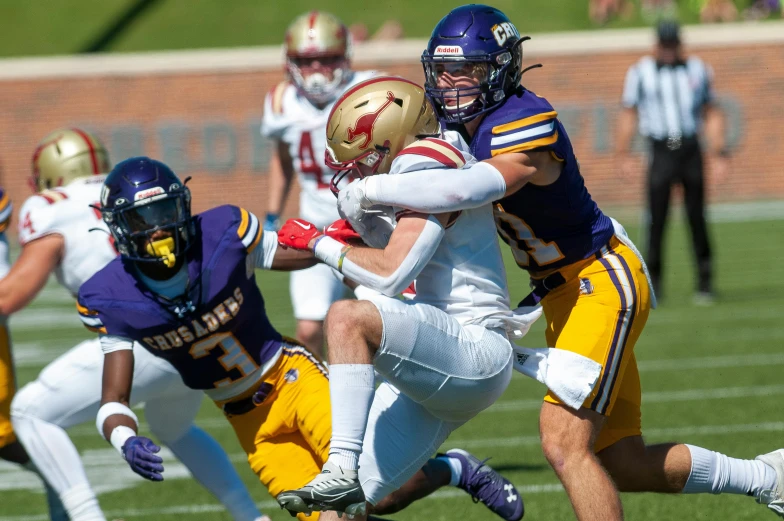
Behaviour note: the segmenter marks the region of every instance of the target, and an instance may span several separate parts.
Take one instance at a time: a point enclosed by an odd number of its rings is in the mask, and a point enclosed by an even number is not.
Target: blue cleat
[[[524,506],[521,496],[513,484],[484,462],[488,460],[480,460],[468,452],[461,449],[452,449],[446,452],[446,456],[459,460],[462,467],[462,474],[458,487],[470,494],[475,502],[480,502],[500,517],[507,521],[518,521],[524,517]]]

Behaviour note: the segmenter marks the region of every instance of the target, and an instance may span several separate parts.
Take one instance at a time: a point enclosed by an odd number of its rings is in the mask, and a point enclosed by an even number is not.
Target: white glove
[[[544,309],[540,306],[522,306],[512,310],[513,317],[509,320],[509,326],[508,331],[510,336],[515,339],[519,339],[526,335],[535,321],[542,315]]]
[[[353,226],[355,221],[358,221],[367,209],[373,205],[365,198],[365,179],[356,179],[339,191],[338,198],[338,211],[341,217],[349,221]],[[355,226],[356,231],[361,233]]]

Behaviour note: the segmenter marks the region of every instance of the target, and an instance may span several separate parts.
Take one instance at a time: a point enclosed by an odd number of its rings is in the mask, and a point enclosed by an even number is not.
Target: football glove
[[[309,250],[308,244],[313,239],[323,235],[316,226],[309,222],[301,219],[289,219],[278,232],[278,238],[279,244],[285,247],[301,250]]]
[[[348,244],[348,241],[361,240],[360,235],[355,231],[347,220],[343,219],[339,219],[328,226],[324,229],[324,235],[332,238],[344,244]]]
[[[162,473],[164,469],[162,463],[163,461],[161,457],[156,454],[161,450],[153,441],[145,437],[137,436],[132,436],[122,445],[122,455],[133,471],[139,475],[151,481],[163,481]]]
[[[350,183],[338,193],[338,211],[341,216],[353,225],[361,220],[366,210],[372,206],[365,196],[364,179],[357,179]]]

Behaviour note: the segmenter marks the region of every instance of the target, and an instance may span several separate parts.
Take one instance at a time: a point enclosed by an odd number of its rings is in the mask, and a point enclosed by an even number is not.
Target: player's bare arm
[[[133,378],[134,358],[132,350],[125,349],[106,353],[104,357],[101,406],[115,402],[128,408],[130,401],[130,396]],[[113,414],[106,417],[102,430],[105,439],[111,440],[113,432],[117,427],[123,426],[131,429],[135,434],[138,428],[132,417],[122,414]]]
[[[290,190],[295,171],[294,172],[293,160],[290,154],[288,146],[283,140],[277,140],[277,155],[278,161],[272,163],[269,174],[269,183],[268,187],[269,193],[267,218],[265,221],[265,228],[268,229],[274,219],[276,222],[278,217],[282,212]]]
[[[22,309],[30,303],[45,285],[51,272],[59,265],[63,255],[65,242],[62,236],[54,234],[45,236],[27,243],[23,246],[21,255],[13,265],[7,276],[0,280],[0,315],[9,315]]]

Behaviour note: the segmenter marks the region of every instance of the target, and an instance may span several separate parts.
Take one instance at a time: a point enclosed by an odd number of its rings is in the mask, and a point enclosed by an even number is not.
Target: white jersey
[[[442,310],[462,324],[477,324],[492,328],[505,327],[511,314],[505,270],[498,241],[491,205],[454,213],[449,219],[444,236],[430,261],[416,278],[414,302],[421,302]],[[414,143],[402,151],[392,163],[390,175],[435,168],[461,168],[476,163],[463,139],[455,139],[452,144],[443,140],[428,138]],[[395,212],[399,218],[408,210]]]
[[[101,189],[105,175],[78,178],[66,186],[42,192],[27,199],[22,207],[19,217],[19,241],[23,245],[41,237],[52,234],[60,234],[65,240],[64,256],[55,271],[56,279],[76,297],[80,286],[94,274],[106,265],[117,255],[107,228],[101,217],[100,212],[90,206],[99,204]]]
[[[303,96],[299,94],[295,86],[288,82],[283,82],[266,95],[261,130],[263,136],[284,142],[288,147],[300,187],[300,216],[320,228],[328,225],[340,218],[337,210],[335,197],[328,188],[334,172],[326,166],[324,160],[326,148],[326,124],[335,101],[320,109],[314,106]],[[375,75],[376,71],[358,71],[353,73],[350,79],[345,85],[344,92],[354,85]]]

